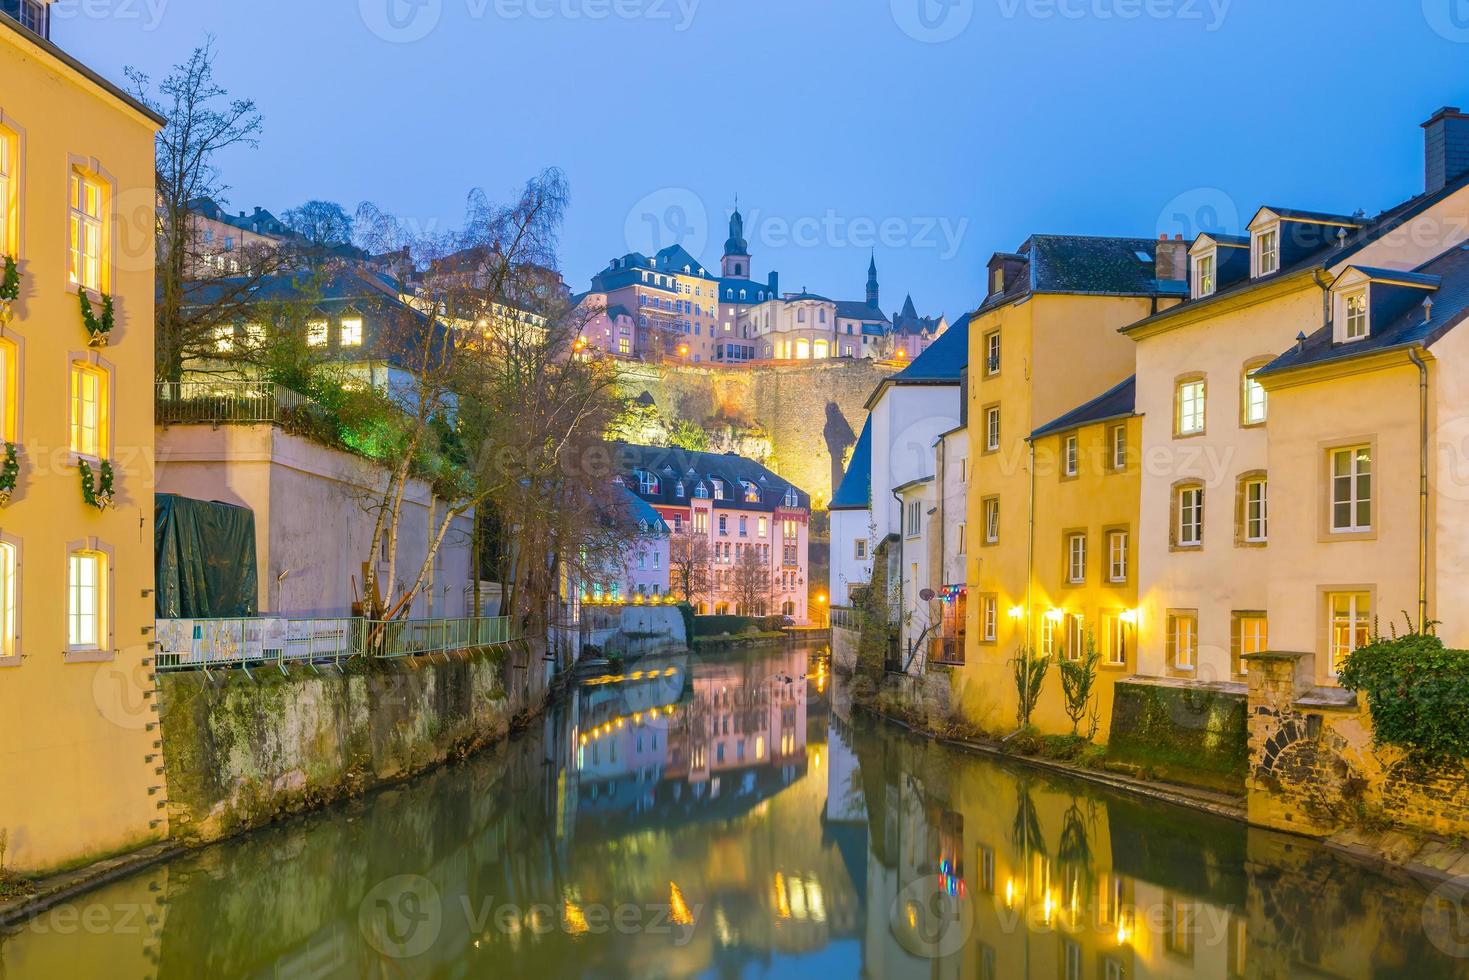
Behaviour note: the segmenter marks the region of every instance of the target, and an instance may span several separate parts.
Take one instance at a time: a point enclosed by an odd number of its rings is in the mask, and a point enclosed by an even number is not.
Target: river
[[[1033,978],[1469,976],[1469,933],[1459,926],[1458,908],[1416,882],[1371,871],[1308,842],[931,744],[849,709],[821,648],[782,648],[754,653],[643,660],[618,675],[582,685],[530,732],[483,754],[399,787],[176,858],[91,892],[0,937],[0,978],[37,977],[876,977]]]

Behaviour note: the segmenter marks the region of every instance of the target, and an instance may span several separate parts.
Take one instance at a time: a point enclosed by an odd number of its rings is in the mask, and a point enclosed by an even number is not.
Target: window
[[[104,242],[103,205],[103,187],[99,180],[74,169],[70,179],[70,281],[73,285],[99,292],[103,288],[102,263]]]
[[[1195,933],[1197,928],[1195,909],[1192,904],[1170,900],[1169,907],[1168,931],[1165,936],[1165,946],[1168,952],[1180,956],[1192,958],[1194,953]]]
[[[1334,532],[1370,532],[1372,525],[1372,480],[1370,447],[1362,446],[1331,451],[1331,520],[1330,529]]]
[[[102,370],[89,364],[73,363],[71,370],[70,392],[71,404],[70,433],[70,450],[75,454],[99,460],[104,454],[106,446],[106,373]]]
[[[695,499],[709,499],[709,490],[707,485],[702,480],[696,484],[694,493]]]
[[[1241,424],[1247,426],[1263,424],[1267,417],[1267,394],[1263,386],[1254,378],[1260,366],[1257,366],[1244,370],[1242,378],[1241,405]]]
[[[1200,434],[1205,431],[1205,400],[1206,394],[1205,381],[1201,378],[1182,380],[1177,384],[1175,400],[1175,435],[1184,436]]]
[[[1350,341],[1359,340],[1368,336],[1369,330],[1367,300],[1367,295],[1365,290],[1345,296],[1345,340]]]
[[[15,136],[8,131],[0,129],[0,254],[14,256],[16,252],[14,241],[14,234],[17,215],[15,211],[16,192],[15,177]]]
[[[1001,340],[999,331],[993,331],[985,337],[986,353],[986,374],[990,376],[998,374],[1000,369]]]
[[[999,451],[1000,445],[1000,407],[992,406],[985,410],[986,424],[986,451],[991,452]]]
[[[1079,614],[1067,614],[1065,618],[1066,632],[1066,646],[1063,652],[1064,658],[1070,661],[1079,661],[1087,651],[1088,639],[1083,616]]]
[[[1081,584],[1085,582],[1086,566],[1086,535],[1081,533],[1072,533],[1067,536],[1066,543],[1067,562],[1066,569],[1066,580],[1068,584]]]
[[[1128,449],[1127,440],[1127,429],[1125,424],[1112,427],[1109,434],[1109,450],[1111,465],[1114,470],[1125,470],[1127,466]]]
[[[998,543],[1000,530],[1000,502],[998,497],[991,497],[983,500],[982,505],[982,513],[984,521],[984,539],[987,544]]]
[[[738,533],[740,537],[748,537],[748,517],[741,515],[738,520]]]
[[[854,556],[857,561],[865,561],[867,558],[867,540],[863,538],[855,539],[854,546]]]
[[[957,527],[957,549],[956,554],[962,556],[967,554],[967,524],[961,521]]]
[[[1279,233],[1278,228],[1260,232],[1257,237],[1258,259],[1258,274],[1262,276],[1271,274],[1279,270]]]
[[[767,536],[768,530],[768,518],[763,516],[758,519],[758,535],[763,538]]]
[[[234,350],[236,327],[232,324],[224,324],[215,327],[213,332],[214,336],[214,346],[217,353],[225,354]]]
[[[1049,614],[1041,618],[1041,655],[1048,657],[1054,657],[1056,653],[1056,627],[1058,620]]]
[[[1113,583],[1123,583],[1127,581],[1129,560],[1128,561],[1129,535],[1126,530],[1114,530],[1107,533],[1108,549],[1108,580]]]
[[[1167,615],[1167,651],[1170,665],[1176,670],[1191,671],[1195,669],[1197,662],[1197,612],[1169,611]]]
[[[728,515],[719,515],[718,520],[718,530],[720,535],[727,536],[728,532]]]
[[[629,337],[619,337],[617,341],[617,353],[628,356],[631,352],[631,342]]]
[[[1242,657],[1263,652],[1268,649],[1268,622],[1265,612],[1252,611],[1248,612],[1237,611],[1232,614],[1233,625],[1231,642],[1232,650],[1232,668],[1235,675],[1242,676],[1247,673]]]
[[[1180,547],[1198,547],[1202,545],[1203,525],[1203,498],[1204,492],[1202,486],[1190,485],[1179,489],[1176,493],[1176,515],[1175,546]]]
[[[714,500],[725,500],[726,486],[724,480],[717,478],[712,479]]]
[[[1077,435],[1069,435],[1063,439],[1062,448],[1062,473],[1064,477],[1070,478],[1078,475],[1079,463],[1079,444]]]
[[[69,555],[68,602],[68,646],[74,650],[100,650],[104,630],[103,607],[105,584],[105,555],[94,551],[74,551]]]
[[[1071,940],[1065,940],[1063,947],[1064,973],[1065,980],[1083,980],[1083,955],[1081,945]]]
[[[1215,262],[1215,254],[1207,253],[1197,256],[1194,263],[1195,275],[1195,297],[1203,297],[1214,294],[1216,287]]]
[[[1130,623],[1119,613],[1110,613],[1103,616],[1104,662],[1110,666],[1126,666]]]
[[[639,483],[640,492],[646,495],[655,495],[660,493],[661,487],[660,481],[655,475],[648,471],[640,469],[636,471],[636,473]]]
[[[1242,487],[1243,526],[1242,530],[1244,542],[1255,544],[1264,543],[1268,540],[1268,498],[1267,481],[1264,477],[1246,478]]]
[[[363,344],[363,322],[360,317],[342,318],[340,332],[340,347],[357,347]]]
[[[19,345],[8,339],[0,339],[0,439],[12,442],[19,442],[18,419],[18,402],[19,398],[18,381],[20,374]]]
[[[9,542],[0,542],[0,661],[18,657],[18,567],[17,546]]]
[[[906,535],[911,538],[919,535],[921,531],[921,521],[922,505],[920,501],[910,501],[907,505],[907,512]]]
[[[1334,677],[1338,674],[1347,655],[1371,641],[1371,598],[1368,592],[1334,592],[1328,594],[1329,629],[1328,636],[1330,645],[1328,668],[1330,676]]]
[[[981,637],[984,642],[996,642],[997,638],[998,614],[998,598],[994,595],[984,595],[980,601],[980,615]]]

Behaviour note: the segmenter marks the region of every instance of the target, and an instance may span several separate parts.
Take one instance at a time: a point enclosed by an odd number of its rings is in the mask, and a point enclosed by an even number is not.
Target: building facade
[[[0,716],[5,747],[0,753],[0,829],[8,835],[6,864],[23,871],[41,871],[121,851],[166,836],[166,780],[162,773],[150,661],[154,577],[151,529],[154,517],[152,460],[154,255],[152,237],[133,241],[125,226],[139,212],[152,215],[154,196],[154,137],[163,120],[46,40],[46,5],[32,3],[24,20],[0,14],[0,85],[7,94],[0,120],[0,248],[20,279],[0,318],[0,429],[18,465],[6,488],[0,546]],[[106,296],[113,300],[115,323],[104,337],[90,336],[78,311],[80,291],[100,315]]]

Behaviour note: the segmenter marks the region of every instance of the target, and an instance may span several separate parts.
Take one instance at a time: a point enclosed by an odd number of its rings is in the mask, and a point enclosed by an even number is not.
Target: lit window
[[[17,345],[8,340],[0,340],[0,439],[12,442],[18,441],[18,428],[17,424],[19,361]]]
[[[1176,545],[1182,547],[1196,547],[1202,545],[1203,521],[1203,487],[1191,486],[1177,490],[1177,512]]]
[[[984,642],[995,642],[997,638],[998,610],[998,600],[996,596],[988,595],[981,598],[981,634]]]
[[[265,338],[265,328],[263,324],[257,323],[247,323],[244,327],[245,343],[248,348],[258,350],[264,346]]]
[[[1078,614],[1067,614],[1065,618],[1066,630],[1066,648],[1062,651],[1064,659],[1071,661],[1079,661],[1086,654],[1088,646],[1088,640],[1083,617]]]
[[[1215,256],[1211,254],[1202,254],[1195,259],[1195,293],[1197,297],[1203,297],[1213,294],[1216,288],[1215,265]]]
[[[1197,615],[1193,613],[1169,612],[1167,619],[1167,640],[1169,659],[1174,668],[1180,670],[1192,670],[1196,667],[1197,653]]]
[[[329,325],[327,321],[312,321],[307,324],[307,344],[311,347],[323,347],[327,345],[329,337]]]
[[[70,450],[77,455],[100,459],[104,454],[106,438],[105,418],[106,375],[100,369],[84,364],[72,364],[70,392],[71,399]]]
[[[14,657],[18,654],[17,643],[18,635],[17,622],[17,574],[18,570],[17,551],[15,545],[4,541],[0,546],[0,659]]]
[[[1041,620],[1041,654],[1046,657],[1054,657],[1056,653],[1056,621],[1050,616],[1043,616]]]
[[[73,171],[70,181],[70,280],[72,284],[96,291],[102,290],[103,218],[103,189],[100,182],[78,171]]]
[[[1108,533],[1108,573],[1109,581],[1115,583],[1126,582],[1128,575],[1128,556],[1129,536],[1127,531],[1117,530]]]
[[[1368,336],[1368,319],[1367,296],[1365,291],[1348,295],[1345,299],[1346,320],[1345,329],[1345,340],[1350,341],[1362,339]]]
[[[75,551],[69,557],[68,602],[68,644],[72,649],[95,650],[101,647],[103,632],[103,605],[105,586],[105,556],[95,551]]]
[[[1125,666],[1127,656],[1129,623],[1119,614],[1104,615],[1103,634],[1105,646],[1104,657],[1107,664],[1113,666]]]
[[[1331,531],[1336,532],[1356,532],[1369,531],[1372,526],[1372,480],[1370,447],[1363,446],[1337,450],[1331,452]]]
[[[1243,489],[1244,525],[1244,540],[1250,543],[1264,543],[1268,538],[1268,496],[1267,481],[1262,478],[1246,480]]]
[[[1079,454],[1078,437],[1072,434],[1063,441],[1063,471],[1065,476],[1074,477],[1078,474]]]
[[[1082,534],[1070,534],[1067,539],[1067,583],[1072,584],[1079,584],[1085,581],[1086,557],[1086,536]]]
[[[1347,655],[1370,642],[1371,622],[1371,595],[1364,592],[1344,592],[1328,594],[1330,622],[1329,638],[1330,644],[1329,672],[1333,677],[1338,674]]]
[[[1234,671],[1237,676],[1248,673],[1241,657],[1264,652],[1268,649],[1268,620],[1262,613],[1235,613],[1233,644],[1234,652]]]
[[[1203,432],[1205,427],[1205,383],[1203,379],[1195,379],[1181,382],[1177,385],[1176,394],[1175,428],[1178,435],[1193,435]]]
[[[1256,425],[1266,421],[1267,413],[1267,394],[1264,388],[1254,377],[1259,368],[1246,370],[1243,376],[1241,400],[1242,404],[1242,422],[1246,425]]]
[[[233,351],[235,343],[235,328],[233,324],[227,324],[214,327],[214,346],[217,353],[225,354]]]
[[[15,136],[8,131],[0,130],[0,254],[14,256],[14,226],[16,218],[14,195],[17,189],[14,182],[15,166]]]
[[[768,534],[768,518],[763,516],[758,519],[758,535],[765,538]]]
[[[631,352],[631,342],[629,337],[619,337],[617,343],[617,349],[619,354],[628,356]]]
[[[1262,232],[1258,235],[1259,275],[1266,275],[1276,272],[1279,267],[1279,235],[1278,230],[1274,229]]]
[[[363,344],[363,322],[361,318],[345,318],[341,321],[340,342],[341,347],[357,347]]]
[[[657,477],[651,473],[645,470],[638,470],[637,475],[641,492],[646,495],[655,495],[660,493],[661,489],[661,484]]]

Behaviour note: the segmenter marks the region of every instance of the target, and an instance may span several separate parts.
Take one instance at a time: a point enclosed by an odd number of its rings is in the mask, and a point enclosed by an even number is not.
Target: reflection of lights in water
[[[786,885],[784,877],[781,872],[776,871],[774,879],[775,905],[777,916],[783,919],[791,919],[791,910],[786,893]]]
[[[670,913],[672,921],[679,925],[689,925],[693,923],[693,916],[688,907],[679,886],[675,883],[670,881]]]
[[[907,923],[910,930],[916,929],[917,921],[917,903],[911,900],[907,904],[906,909],[907,919]]]
[[[714,912],[716,936],[722,946],[727,947],[735,945],[739,940],[739,934],[732,928],[722,907],[717,907]]]
[[[756,737],[755,750],[756,759],[762,759],[765,754],[765,740],[763,735],[761,735]]]
[[[624,683],[629,681],[652,680],[662,677],[674,677],[678,673],[677,668],[670,667],[664,670],[637,671],[629,674],[606,675],[592,678],[588,678],[581,682],[581,687],[591,687]]]
[[[563,911],[563,927],[566,932],[572,935],[580,935],[588,932],[588,925],[583,910],[574,902],[566,901]]]
[[[813,768],[820,769],[822,760],[820,751],[818,750],[813,753]]]
[[[1125,945],[1130,941],[1132,934],[1132,930],[1130,921],[1131,917],[1131,912],[1124,911],[1119,914],[1119,921],[1116,936],[1116,940],[1119,945]]]
[[[1049,926],[1052,921],[1055,905],[1054,894],[1048,891],[1046,894],[1043,905],[1043,923]]]

